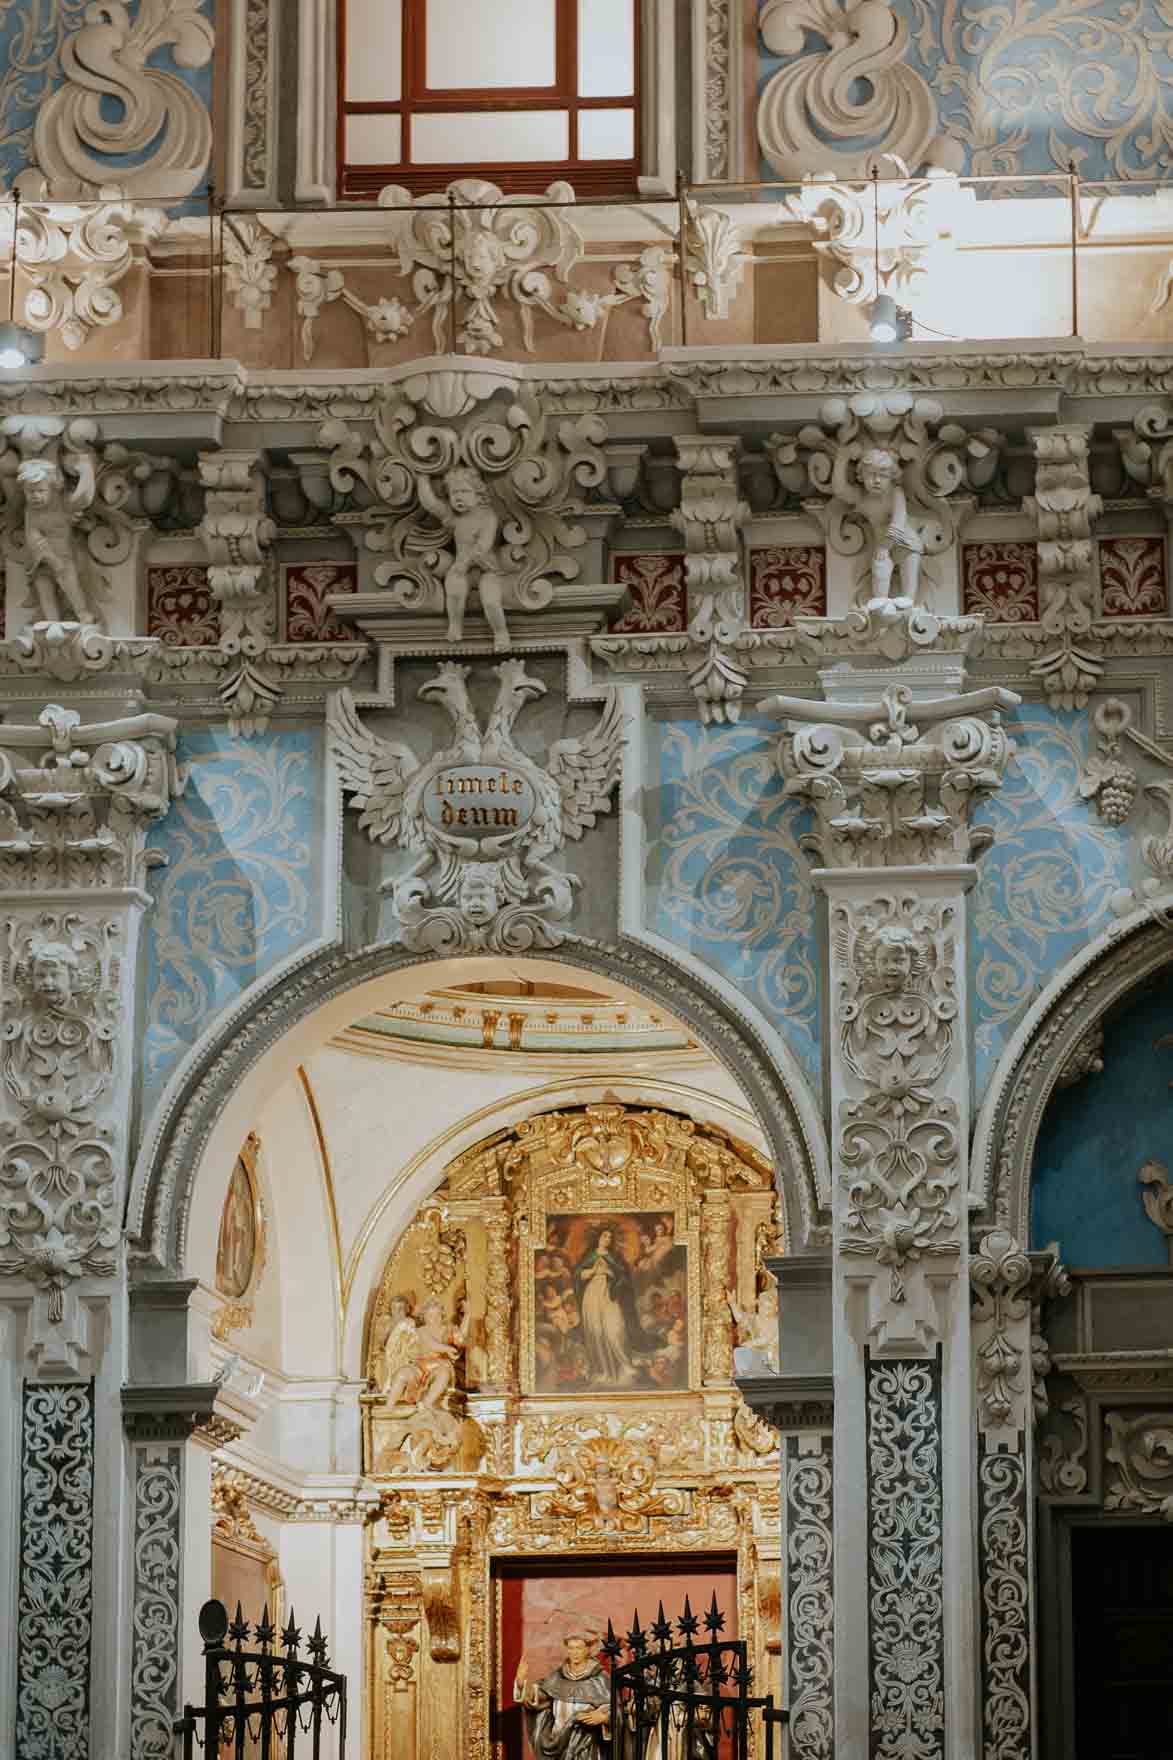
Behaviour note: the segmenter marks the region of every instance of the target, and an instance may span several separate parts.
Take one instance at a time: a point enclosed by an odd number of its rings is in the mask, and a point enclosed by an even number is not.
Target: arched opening
[[[496,1673],[518,1670],[520,1636],[552,1615],[551,1550],[568,1559],[571,1599],[606,1581],[607,1618],[628,1619],[649,1583],[667,1597],[717,1592],[768,1673],[778,1656],[777,1438],[741,1403],[732,1379],[735,1343],[754,1334],[766,1256],[807,1239],[823,1190],[805,1119],[742,1021],[667,964],[639,953],[629,969],[582,949],[582,957],[406,962],[381,952],[323,961],[291,976],[196,1058],[142,1168],[132,1201],[144,1255],[195,1279],[192,1378],[226,1375],[257,1416],[211,1458],[214,1590],[319,1611],[371,1719],[366,1735],[386,1751],[427,1757],[441,1724],[461,1715],[489,1657]],[[479,1701],[485,1729],[518,1706],[501,1687]],[[208,1569],[206,1548],[188,1560],[192,1581]]]

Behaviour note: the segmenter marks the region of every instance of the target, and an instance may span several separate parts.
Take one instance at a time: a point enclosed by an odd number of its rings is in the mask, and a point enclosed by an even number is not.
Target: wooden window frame
[[[632,197],[638,194],[643,114],[641,83],[641,0],[632,0],[633,92],[617,97],[578,96],[578,0],[555,0],[555,81],[554,86],[431,90],[426,83],[426,0],[403,0],[401,97],[396,101],[346,101],[346,33],[348,0],[338,0],[336,140],[337,194],[339,201],[372,200],[385,185],[397,184],[419,195],[443,189],[457,178],[483,175],[507,193],[532,193],[557,178],[568,179],[579,195]],[[520,110],[566,112],[568,119],[568,155],[564,160],[481,163],[350,165],[346,159],[346,127],[349,116],[392,115],[401,117],[401,156],[410,156],[413,115],[471,114]],[[633,112],[633,154],[626,160],[581,160],[578,151],[578,116],[583,112],[612,109]]]

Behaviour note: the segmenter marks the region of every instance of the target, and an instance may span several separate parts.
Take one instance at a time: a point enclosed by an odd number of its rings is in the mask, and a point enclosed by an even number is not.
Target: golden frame
[[[233,1332],[250,1326],[255,1316],[255,1304],[267,1258],[267,1216],[261,1193],[258,1167],[262,1143],[255,1132],[250,1132],[241,1148],[230,1172],[221,1213],[221,1227],[232,1179],[238,1167],[243,1171],[248,1188],[252,1211],[254,1250],[248,1283],[238,1296],[229,1295],[219,1284],[219,1233],[217,1245],[217,1276],[214,1287],[223,1304],[213,1319],[211,1330],[212,1336],[222,1342]]]

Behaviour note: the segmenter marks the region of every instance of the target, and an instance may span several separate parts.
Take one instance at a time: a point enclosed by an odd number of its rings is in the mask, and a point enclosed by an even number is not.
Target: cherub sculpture
[[[450,1327],[445,1318],[442,1305],[437,1299],[425,1304],[414,1327],[414,1336],[406,1346],[406,1359],[393,1374],[385,1389],[389,1405],[437,1409],[454,1386],[461,1351],[464,1345],[467,1326],[467,1314],[457,1328]]]
[[[509,635],[503,608],[503,581],[496,549],[500,520],[480,471],[468,466],[454,466],[444,476],[445,497],[438,494],[426,475],[419,478],[418,491],[422,506],[450,533],[454,554],[444,573],[444,592],[448,615],[448,638],[460,642],[469,592],[476,578],[482,609],[492,633],[495,652],[509,648]]]
[[[777,1287],[771,1279],[758,1293],[754,1307],[750,1309],[741,1308],[732,1297],[728,1297],[728,1305],[738,1328],[734,1357],[735,1372],[745,1374],[768,1372],[776,1374],[779,1370],[779,1309]]]
[[[24,503],[24,534],[30,583],[35,592],[43,621],[54,623],[74,621],[84,625],[97,625],[100,619],[78,569],[75,552],[74,517],[66,496],[64,475],[57,463],[45,458],[28,458],[21,463],[15,477]]]
[[[852,493],[849,488],[845,495],[868,534],[872,547],[870,600],[891,602],[898,607],[911,607],[917,603],[921,559],[925,548],[923,537],[910,521],[900,462],[891,449],[875,446],[863,452],[855,468],[860,487]],[[891,587],[894,570],[898,572],[900,592],[893,601]]]

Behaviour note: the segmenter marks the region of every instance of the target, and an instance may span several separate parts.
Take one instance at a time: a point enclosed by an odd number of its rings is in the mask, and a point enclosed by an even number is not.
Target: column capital
[[[988,828],[971,828],[970,818],[978,802],[999,788],[1014,745],[1000,724],[1001,714],[1019,705],[1018,694],[1000,687],[913,702],[908,687],[890,686],[879,700],[826,703],[778,695],[765,700],[762,710],[786,723],[779,754],[786,795],[808,800],[815,814],[816,830],[805,842],[829,869],[949,868],[970,861],[993,840]]]

